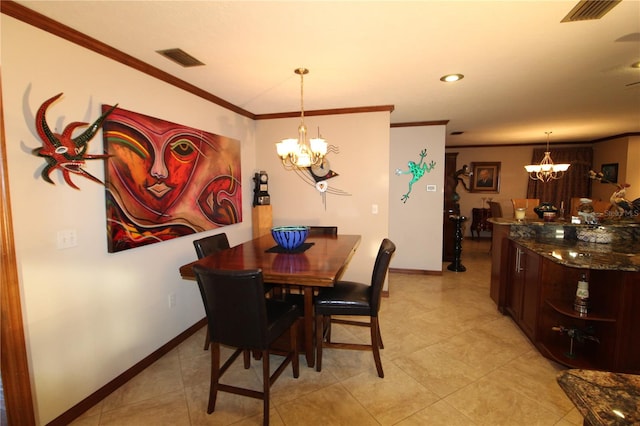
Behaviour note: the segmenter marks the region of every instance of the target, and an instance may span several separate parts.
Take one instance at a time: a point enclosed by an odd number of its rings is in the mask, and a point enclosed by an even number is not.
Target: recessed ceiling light
[[[446,75],[440,78],[441,81],[446,82],[453,82],[458,81],[464,78],[464,75],[460,74],[448,74],[450,75]]]

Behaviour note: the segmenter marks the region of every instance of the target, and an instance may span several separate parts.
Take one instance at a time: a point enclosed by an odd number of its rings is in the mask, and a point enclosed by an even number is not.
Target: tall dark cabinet
[[[443,218],[443,231],[442,258],[443,262],[451,262],[454,260],[455,238],[456,226],[454,221],[449,220],[449,215],[460,215],[459,205],[454,198],[456,184],[455,177],[457,157],[458,153],[445,153],[445,180]]]

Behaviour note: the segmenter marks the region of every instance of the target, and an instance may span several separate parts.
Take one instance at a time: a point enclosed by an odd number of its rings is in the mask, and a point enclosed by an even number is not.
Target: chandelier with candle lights
[[[280,156],[285,167],[292,168],[294,167],[303,168],[321,164],[327,152],[327,142],[318,136],[318,138],[311,138],[307,144],[307,128],[304,122],[304,75],[308,74],[309,70],[305,68],[297,68],[294,72],[300,76],[301,118],[301,122],[298,128],[298,138],[292,138],[284,139],[276,145],[278,155]]]
[[[561,178],[571,165],[569,164],[554,164],[551,158],[549,148],[549,137],[552,132],[544,132],[547,136],[547,146],[542,160],[539,164],[525,165],[524,167],[529,174],[529,177],[533,180],[539,180],[543,182],[549,182],[549,181]]]

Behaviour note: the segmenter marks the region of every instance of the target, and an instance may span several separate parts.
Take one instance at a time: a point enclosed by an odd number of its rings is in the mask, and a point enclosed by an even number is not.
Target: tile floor
[[[307,367],[301,356],[301,376],[294,380],[288,367],[273,387],[270,417],[272,425],[551,425],[582,425],[582,418],[556,383],[555,376],[562,367],[542,357],[509,318],[501,315],[488,295],[490,268],[489,240],[464,239],[462,261],[468,270],[462,274],[444,270],[441,276],[390,273],[390,298],[384,298],[380,314],[382,335],[385,347],[381,355],[386,378],[378,379],[372,356],[368,351],[324,350],[323,371],[319,373]],[[210,353],[202,349],[204,328],[76,420],[73,426],[143,425],[259,425],[262,421],[262,401],[220,392],[215,413],[206,415],[209,384]],[[239,359],[227,374],[228,381],[240,381],[260,389],[261,378],[260,362],[253,362],[250,370],[244,370]],[[368,341],[368,330],[334,326],[334,338]]]

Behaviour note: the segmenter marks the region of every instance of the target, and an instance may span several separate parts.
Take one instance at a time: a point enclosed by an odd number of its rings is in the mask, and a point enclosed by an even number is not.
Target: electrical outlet
[[[375,215],[376,214],[378,214],[379,210],[378,205],[376,204],[372,204],[371,213]]]
[[[63,249],[77,246],[77,233],[75,229],[67,229],[65,230],[59,230],[57,233],[57,249]]]
[[[429,192],[436,192],[436,185],[428,184],[426,187],[426,191]]]
[[[174,293],[170,293],[168,296],[168,305],[170,309],[172,309],[176,307],[176,294]]]

